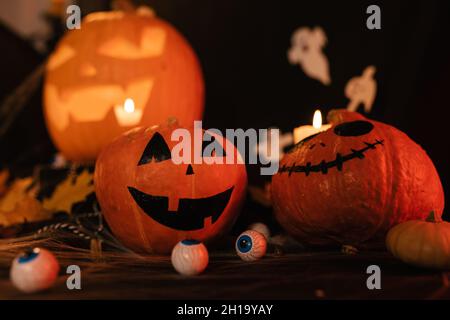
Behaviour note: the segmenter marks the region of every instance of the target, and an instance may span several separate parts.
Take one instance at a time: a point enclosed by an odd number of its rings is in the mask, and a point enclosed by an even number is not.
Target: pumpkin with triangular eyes
[[[444,196],[441,181],[431,160],[423,149],[402,132],[395,128],[386,124],[370,120],[357,113],[345,111],[334,111],[331,116],[332,127],[326,131],[307,138],[297,144],[281,161],[279,172],[272,177],[272,197],[275,215],[280,224],[294,237],[304,244],[312,246],[331,246],[348,245],[372,247],[382,245],[387,231],[393,226],[404,221],[416,219],[424,219],[432,210],[440,217],[444,207]]]
[[[168,23],[156,17],[150,9],[141,9],[134,11],[95,12],[85,17],[79,30],[71,30],[61,39],[54,53],[50,56],[47,64],[44,88],[44,109],[47,126],[53,142],[67,159],[81,162],[95,160],[102,148],[117,136],[137,126],[148,126],[162,123],[169,117],[176,117],[182,125],[191,126],[194,120],[201,120],[203,114],[204,86],[201,68],[195,53],[183,36]]]
[[[187,239],[192,239],[203,242],[211,242],[228,232],[237,218],[244,198],[247,181],[245,165],[233,144],[214,132],[204,131],[205,142],[200,141],[201,150],[200,163],[194,159],[194,155],[189,155],[189,163],[180,163],[179,158],[176,162],[173,155],[179,156],[178,148],[179,142],[171,140],[172,135],[179,130],[189,133],[190,137],[194,137],[194,129],[181,128],[175,122],[169,125],[135,129],[121,136],[105,147],[97,160],[94,179],[97,197],[106,221],[117,238],[125,245],[135,251],[151,253],[169,253],[178,242]],[[228,164],[226,159],[230,154],[238,160]],[[188,144],[192,151],[196,150],[194,138]],[[187,155],[185,148],[181,153],[183,158]]]

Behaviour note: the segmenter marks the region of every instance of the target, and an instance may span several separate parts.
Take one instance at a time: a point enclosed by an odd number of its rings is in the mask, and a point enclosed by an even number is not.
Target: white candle
[[[314,114],[313,121],[313,125],[308,125],[300,126],[294,129],[294,143],[296,144],[306,138],[315,134],[325,131],[331,127],[331,124],[328,124],[322,125],[322,116],[320,110],[316,110]]]
[[[115,112],[116,118],[119,123],[120,126],[132,126],[137,125],[141,121],[142,115],[142,110],[136,109],[135,106],[133,99],[128,98],[127,100],[126,98],[124,105],[120,105],[116,106],[114,110]]]

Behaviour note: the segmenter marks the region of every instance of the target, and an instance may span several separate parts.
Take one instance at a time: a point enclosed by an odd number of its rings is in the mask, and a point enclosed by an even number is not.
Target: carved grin
[[[211,217],[211,223],[215,223],[221,215],[228,203],[234,187],[223,192],[207,198],[187,199],[179,199],[178,211],[169,211],[168,208],[169,201],[168,197],[150,195],[142,192],[132,187],[128,187],[130,193],[140,208],[151,218],[161,224],[174,229],[186,231],[198,230],[204,228],[205,219]]]
[[[311,173],[318,173],[327,174],[329,169],[336,167],[338,171],[341,171],[345,162],[356,158],[363,159],[365,158],[365,152],[371,149],[376,149],[377,144],[378,145],[384,146],[384,140],[375,140],[374,143],[363,142],[367,146],[356,150],[351,148],[351,153],[344,155],[337,153],[335,160],[327,162],[323,160],[318,164],[313,165],[309,162],[305,165],[295,165],[295,163],[291,166],[284,165],[279,171],[281,173],[288,172],[289,176],[294,172],[303,172],[307,176]]]

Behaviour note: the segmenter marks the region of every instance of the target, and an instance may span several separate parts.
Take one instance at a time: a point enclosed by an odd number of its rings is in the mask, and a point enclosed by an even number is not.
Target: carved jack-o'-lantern
[[[172,130],[179,128],[175,123],[166,127],[138,128],[123,135],[103,149],[96,163],[95,178],[96,193],[105,217],[114,234],[129,248],[142,252],[169,253],[175,244],[184,239],[194,239],[200,241],[210,241],[222,235],[229,230],[236,219],[245,194],[246,180],[245,163],[229,164],[205,164],[175,164],[172,158],[172,149],[179,143],[171,141]],[[209,160],[234,152],[237,158],[237,151],[231,142],[210,132],[211,137],[222,146],[223,152],[209,154]],[[194,137],[192,129],[190,137]],[[195,148],[192,141],[192,151]]]
[[[393,226],[406,220],[425,219],[431,210],[441,217],[444,205],[444,197],[441,183],[433,163],[422,148],[415,143],[404,133],[386,124],[369,120],[354,112],[339,111],[334,113],[331,119],[333,125],[329,130],[307,138],[300,142],[282,159],[279,172],[272,179],[272,196],[276,218],[289,233],[303,243],[315,246],[352,245],[366,245],[371,246],[383,243],[386,232]]]
[[[176,117],[181,124],[192,125],[192,121],[201,119],[203,111],[204,87],[201,69],[195,54],[185,39],[169,24],[157,18],[148,10],[138,10],[134,12],[119,11],[92,13],[84,19],[80,30],[74,30],[67,33],[60,42],[56,50],[51,56],[47,65],[44,93],[44,103],[47,126],[54,142],[67,159],[78,161],[90,161],[95,159],[101,148],[118,135],[138,125],[153,125],[165,122],[168,117]]]

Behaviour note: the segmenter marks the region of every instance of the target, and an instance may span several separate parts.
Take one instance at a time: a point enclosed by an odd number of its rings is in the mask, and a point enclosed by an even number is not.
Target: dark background
[[[325,114],[329,109],[346,107],[348,101],[344,94],[344,87],[349,79],[360,74],[367,65],[376,65],[378,92],[370,117],[392,124],[405,132],[425,149],[433,160],[441,177],[448,204],[450,200],[450,147],[447,115],[450,105],[448,96],[450,91],[450,50],[448,44],[449,34],[450,5],[449,1],[423,1],[419,2],[401,1],[253,1],[231,0],[223,1],[201,0],[151,0],[135,2],[151,4],[159,16],[171,22],[190,42],[198,54],[204,72],[206,88],[205,128],[264,128],[275,126],[287,133],[300,124],[310,123],[314,109],[320,108]],[[0,140],[0,163],[21,166],[50,161],[54,151],[43,123],[40,91],[31,99],[7,135]],[[298,65],[290,65],[286,56],[293,31],[302,26],[321,26],[327,34],[328,42],[324,49],[330,63],[331,85],[326,86],[306,76]],[[0,26],[0,66],[2,73],[0,80],[0,100],[10,93],[45,57],[5,28]],[[366,7],[374,3],[381,7],[382,30],[367,30],[366,25]],[[110,1],[78,0],[83,13],[110,8]],[[261,182],[254,170],[250,170],[250,183]]]

